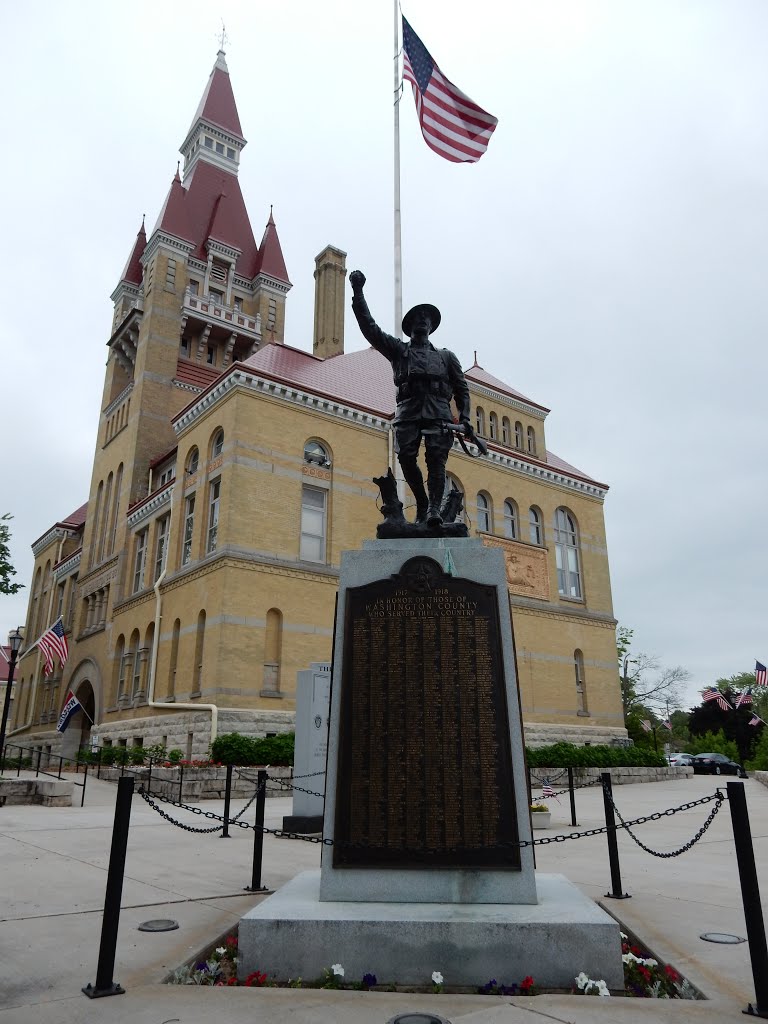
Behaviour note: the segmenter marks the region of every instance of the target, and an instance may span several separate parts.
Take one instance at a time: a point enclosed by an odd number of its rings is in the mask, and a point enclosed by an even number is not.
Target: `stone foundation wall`
[[[164,745],[167,750],[180,749],[185,760],[203,760],[209,757],[211,718],[210,712],[202,710],[161,713],[143,718],[101,723],[91,729],[90,742],[95,745],[122,745],[133,746],[135,739],[140,738],[143,746]],[[220,708],[218,716],[218,735],[236,732],[245,735],[260,738],[273,734],[293,731],[295,727],[295,713],[291,711],[256,710],[240,712]],[[63,735],[54,730],[31,732],[9,738],[8,743],[46,752],[50,747],[50,754],[57,757],[62,754]],[[75,753],[69,744],[66,755],[74,760]],[[15,751],[10,751],[8,756],[15,756]],[[31,756],[28,750],[24,756]]]
[[[153,794],[177,801],[194,802],[211,799],[224,800],[226,781],[226,767],[198,768],[194,767],[162,768],[153,766],[150,773],[149,767],[132,767],[123,771],[119,768],[101,768],[99,775],[101,779],[115,783],[124,774],[133,774],[136,788],[141,784]],[[258,767],[245,767],[233,769],[231,793],[233,799],[249,799],[255,792]],[[284,788],[275,780],[280,779],[290,780],[293,770],[289,767],[272,766],[268,768],[267,796],[290,796],[290,788]],[[92,767],[91,772],[97,771]]]
[[[750,772],[750,777],[754,778],[764,786],[768,787],[768,771],[756,771],[754,772]]]
[[[32,778],[0,779],[0,806],[30,804],[41,804],[45,806],[72,806],[72,798],[74,785],[72,781],[67,780]]]
[[[592,780],[598,780],[603,772],[610,772],[612,785],[658,782],[693,777],[693,767],[681,767],[667,766],[658,768],[638,767],[590,768],[574,768],[574,785],[582,785]],[[537,790],[543,783],[539,780],[551,779],[553,787],[557,789],[568,788],[567,770],[560,768],[530,768],[532,788]]]
[[[527,747],[536,748],[562,742],[571,743],[578,746],[590,745],[631,746],[626,729],[607,726],[591,725],[559,725],[547,723],[524,722],[524,742]],[[585,718],[585,723],[589,723],[589,718]]]

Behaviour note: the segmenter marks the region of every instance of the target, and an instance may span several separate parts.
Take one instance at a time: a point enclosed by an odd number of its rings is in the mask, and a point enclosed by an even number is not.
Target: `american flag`
[[[766,666],[760,662],[756,660],[755,675],[755,681],[758,686],[764,686],[768,685],[768,682]]]
[[[491,136],[498,122],[496,118],[478,106],[444,76],[420,39],[403,16],[402,20],[404,57],[403,66],[403,80],[411,82],[423,137],[430,148],[439,155],[452,162],[477,162],[485,152]]]
[[[650,721],[646,719],[647,720],[641,720],[640,724],[644,731],[649,732],[653,729]]]
[[[722,710],[732,710],[731,706],[727,700],[719,690],[715,687],[710,687],[702,692],[703,701],[707,701],[716,700]]]
[[[735,708],[737,709],[742,705],[751,705],[753,702],[753,698],[751,688],[749,688],[739,693],[735,703]]]
[[[671,732],[672,730],[672,725],[670,719],[667,719],[662,722],[662,725],[666,728]]]
[[[551,785],[545,784],[542,788],[542,798],[554,798],[560,804],[559,798]]]
[[[756,726],[761,723],[762,720],[757,716],[753,716],[748,723],[749,726]]]
[[[61,616],[38,640],[36,644],[41,650],[45,659],[44,674],[49,676],[53,673],[55,665],[54,660],[54,654],[58,657],[62,668],[65,664],[68,656],[68,647]]]

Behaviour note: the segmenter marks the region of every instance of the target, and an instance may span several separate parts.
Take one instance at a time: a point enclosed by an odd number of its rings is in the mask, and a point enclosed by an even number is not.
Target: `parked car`
[[[693,766],[693,755],[682,753],[673,753],[669,755],[668,761],[671,766]]]
[[[737,775],[742,778],[746,778],[747,774],[742,766],[720,753],[701,753],[692,757],[692,763],[694,770],[694,774],[726,774]]]

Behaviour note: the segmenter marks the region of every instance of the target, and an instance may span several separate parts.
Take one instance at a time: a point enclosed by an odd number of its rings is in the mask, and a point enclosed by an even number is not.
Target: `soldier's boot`
[[[399,459],[404,478],[411,490],[416,502],[416,523],[426,521],[429,503],[422,473],[415,457],[413,458]]]
[[[430,466],[428,478],[429,504],[427,509],[426,518],[427,525],[434,528],[442,525],[443,521],[440,510],[445,488],[445,467],[442,463],[438,466]]]

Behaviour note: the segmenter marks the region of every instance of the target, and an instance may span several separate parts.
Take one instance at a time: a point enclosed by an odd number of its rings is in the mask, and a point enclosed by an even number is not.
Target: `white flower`
[[[622,955],[622,959],[624,963],[629,963],[633,962],[638,963],[645,963],[642,959],[630,952],[628,952]]]
[[[583,990],[590,980],[585,972],[581,972],[575,979],[578,989]]]
[[[610,993],[606,984],[604,980],[600,980],[596,982],[599,996],[603,997],[610,996]]]
[[[343,967],[340,963],[332,964],[332,970],[333,974],[340,977],[344,977],[345,972]]]
[[[431,977],[434,984],[439,985],[443,984],[444,979],[442,974],[438,971],[434,971]]]
[[[621,939],[627,941],[628,939],[628,937],[626,933],[620,932],[620,935]]]
[[[216,953],[220,955],[224,955],[226,952],[226,948],[224,947],[217,947],[215,951]]]
[[[645,966],[650,968],[658,966],[658,961],[652,958],[647,958],[644,962]]]

